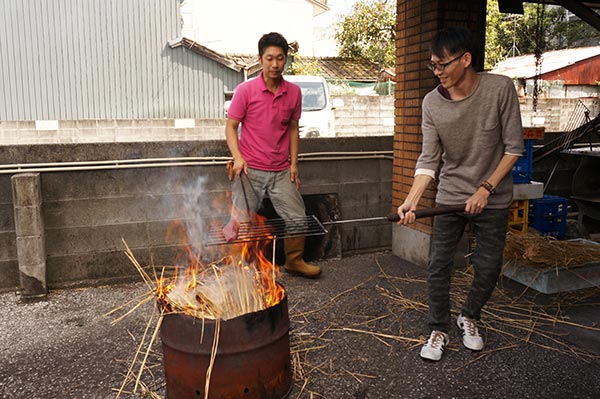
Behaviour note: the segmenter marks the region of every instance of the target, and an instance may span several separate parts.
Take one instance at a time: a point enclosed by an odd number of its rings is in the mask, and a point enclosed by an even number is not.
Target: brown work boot
[[[286,258],[284,268],[287,272],[309,278],[316,278],[320,276],[321,272],[321,268],[317,266],[305,263],[303,259],[303,255],[305,244],[305,237],[296,237],[292,238],[286,238],[284,241],[284,247]]]

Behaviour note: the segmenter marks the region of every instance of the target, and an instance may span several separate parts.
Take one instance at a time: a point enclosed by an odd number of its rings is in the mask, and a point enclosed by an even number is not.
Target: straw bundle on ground
[[[585,242],[565,241],[560,241],[548,236],[543,236],[531,234],[525,234],[523,235],[508,235],[506,243],[504,255],[507,260],[511,260],[521,264],[538,267],[549,267],[582,265],[587,263],[600,261],[600,245]]]

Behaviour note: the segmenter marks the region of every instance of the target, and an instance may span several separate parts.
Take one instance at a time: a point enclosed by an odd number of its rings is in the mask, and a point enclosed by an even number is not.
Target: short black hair
[[[279,33],[275,32],[271,32],[263,35],[259,40],[258,45],[259,56],[262,57],[266,48],[272,46],[280,47],[283,51],[287,58],[289,47],[288,43],[284,36]]]
[[[472,57],[472,64],[473,66],[477,65],[477,56],[473,39],[471,32],[466,29],[459,27],[454,27],[450,28],[446,28],[438,32],[433,38],[430,47],[431,54],[443,59],[445,55],[444,50],[446,50],[450,56],[463,52],[469,52]]]

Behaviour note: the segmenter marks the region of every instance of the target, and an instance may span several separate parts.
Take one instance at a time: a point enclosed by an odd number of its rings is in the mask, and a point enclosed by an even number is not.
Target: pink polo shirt
[[[301,91],[298,85],[283,80],[279,90],[276,96],[268,90],[261,74],[257,77],[242,83],[236,88],[228,112],[228,118],[241,122],[241,133],[239,141],[240,150],[249,167],[267,171],[281,171],[289,168],[289,152],[290,142],[289,125],[291,120],[299,121],[301,114]]]

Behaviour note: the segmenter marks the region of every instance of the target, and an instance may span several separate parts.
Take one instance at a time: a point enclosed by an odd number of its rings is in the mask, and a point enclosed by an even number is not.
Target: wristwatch
[[[491,183],[486,180],[484,180],[481,184],[480,186],[487,190],[490,194],[491,195],[495,194],[496,193],[495,188]]]

